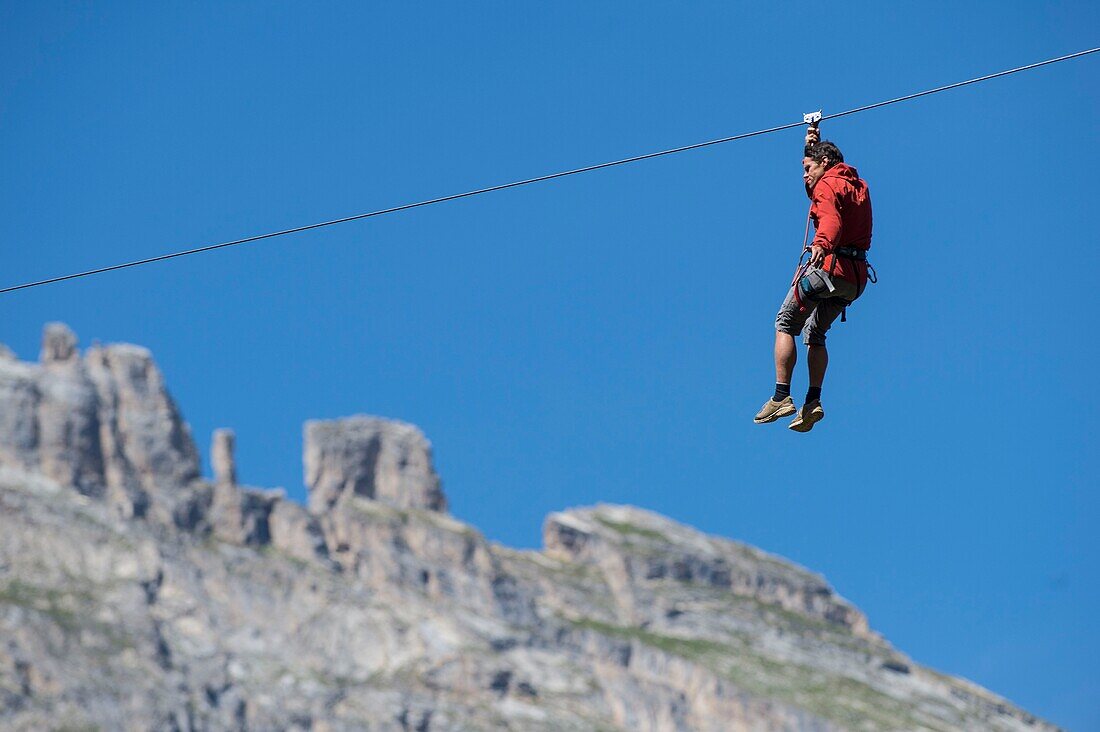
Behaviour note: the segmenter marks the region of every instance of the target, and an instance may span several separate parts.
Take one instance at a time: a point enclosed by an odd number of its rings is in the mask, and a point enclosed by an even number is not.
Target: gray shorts
[[[825,345],[827,332],[849,301],[855,298],[858,293],[857,285],[838,276],[828,277],[827,273],[818,268],[811,268],[805,274],[815,294],[822,298],[815,301],[805,296],[801,297],[806,310],[801,310],[795,295],[795,288],[799,287],[798,281],[790,288],[776,317],[775,325],[777,331],[795,336],[802,332],[805,345]],[[834,289],[829,292],[826,281],[831,281]]]

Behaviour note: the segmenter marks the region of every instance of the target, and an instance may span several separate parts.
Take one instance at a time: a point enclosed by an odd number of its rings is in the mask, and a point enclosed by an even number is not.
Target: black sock
[[[817,400],[819,401],[821,396],[821,387],[814,387],[810,386],[808,390],[805,401],[807,403]]]
[[[775,393],[772,400],[777,402],[781,401],[790,395],[790,385],[786,384],[776,383],[775,388]]]

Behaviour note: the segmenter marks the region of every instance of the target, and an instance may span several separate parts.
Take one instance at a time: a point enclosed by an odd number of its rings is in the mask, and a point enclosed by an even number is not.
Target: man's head
[[[839,163],[843,162],[843,155],[837,146],[828,140],[806,145],[803,159],[804,181],[808,190],[812,190],[816,184],[828,169]]]

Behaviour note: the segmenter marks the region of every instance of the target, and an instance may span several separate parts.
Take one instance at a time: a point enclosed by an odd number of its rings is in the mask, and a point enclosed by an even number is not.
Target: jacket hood
[[[859,180],[858,172],[855,168],[844,163],[838,163],[830,168],[822,175],[822,179],[829,178],[839,178],[854,184]]]
[[[844,163],[837,163],[826,171],[818,181],[814,184],[814,188],[806,187],[807,196],[812,199],[814,189],[827,179],[832,179],[845,181],[854,187],[859,188],[864,185],[861,181],[855,168]]]

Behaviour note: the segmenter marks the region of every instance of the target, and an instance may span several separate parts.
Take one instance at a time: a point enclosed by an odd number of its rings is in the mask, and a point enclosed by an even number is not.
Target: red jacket
[[[857,284],[862,288],[866,283],[867,267],[865,262],[859,262],[843,257],[835,257],[831,252],[838,247],[849,247],[864,250],[870,250],[872,233],[872,211],[868,185],[860,178],[856,169],[843,163],[838,163],[826,171],[816,184],[811,193],[810,217],[814,220],[816,232],[812,244],[823,248],[827,253],[822,268]]]

